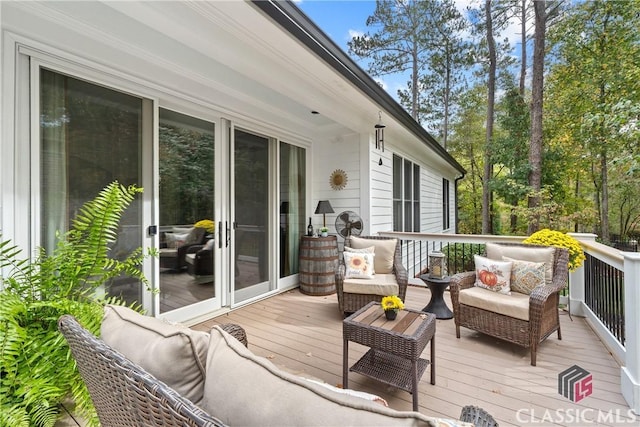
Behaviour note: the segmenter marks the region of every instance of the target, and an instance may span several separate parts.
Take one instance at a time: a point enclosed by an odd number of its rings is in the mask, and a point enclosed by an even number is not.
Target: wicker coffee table
[[[348,389],[348,372],[353,371],[409,392],[413,394],[413,410],[418,411],[418,383],[428,365],[431,364],[431,384],[435,384],[435,342],[436,316],[431,313],[405,309],[399,312],[396,320],[387,321],[379,303],[373,301],[343,321],[343,387]],[[348,368],[348,349],[349,341],[355,342],[370,347],[368,352],[350,368]],[[419,357],[429,341],[430,341],[431,361]]]

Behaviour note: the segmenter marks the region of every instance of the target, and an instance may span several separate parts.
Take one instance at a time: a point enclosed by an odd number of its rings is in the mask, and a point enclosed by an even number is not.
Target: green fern
[[[56,246],[50,254],[40,247],[34,259],[20,259],[21,251],[8,241],[0,241],[0,323],[0,426],[53,426],[60,414],[60,403],[69,396],[75,401],[77,411],[92,425],[99,425],[89,394],[79,375],[67,344],[57,329],[57,320],[63,314],[73,314],[85,328],[98,335],[105,303],[123,304],[117,299],[100,300],[95,292],[109,280],[124,274],[138,279],[148,286],[148,282],[140,269],[143,260],[154,252],[145,253],[139,248],[123,260],[109,258],[109,247],[117,240],[119,223],[123,212],[142,190],[134,186],[126,187],[114,182],[103,189],[94,200],[87,202],[73,221],[71,230],[60,235]]]

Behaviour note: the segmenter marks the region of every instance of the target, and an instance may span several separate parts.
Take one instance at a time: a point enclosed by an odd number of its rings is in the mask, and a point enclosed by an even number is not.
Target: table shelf
[[[351,372],[355,372],[384,383],[401,389],[410,393],[413,393],[413,381],[412,364],[411,360],[395,355],[378,350],[370,349],[367,353],[354,364],[350,369]],[[430,362],[422,357],[416,360],[417,366],[417,378],[421,378]]]

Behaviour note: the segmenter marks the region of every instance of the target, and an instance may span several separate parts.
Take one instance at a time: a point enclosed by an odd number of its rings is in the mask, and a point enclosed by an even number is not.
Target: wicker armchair
[[[344,315],[355,312],[369,303],[373,301],[380,302],[384,295],[368,294],[360,294],[344,292],[345,269],[344,260],[341,256],[335,277],[337,294],[340,312]],[[406,269],[402,263],[400,242],[398,240],[395,251],[393,266],[393,270],[399,290],[398,295],[403,301],[405,300],[408,282],[408,274]],[[388,240],[392,238],[377,236],[360,236],[361,239],[382,240]],[[344,246],[350,246],[351,237],[346,237]]]
[[[89,391],[102,426],[224,426],[222,422],[206,413],[140,367],[130,361],[85,329],[71,315],[63,315],[58,322],[59,328],[68,342],[80,373]]]
[[[551,285],[547,285],[536,288],[529,297],[529,320],[524,320],[460,303],[460,292],[474,286],[476,279],[475,271],[460,273],[451,277],[450,286],[450,292],[454,314],[457,338],[460,338],[460,327],[462,326],[530,349],[531,365],[535,366],[537,350],[540,343],[557,330],[558,339],[561,339],[561,333],[558,308],[560,291],[567,285],[568,275],[568,250],[561,248],[555,248],[552,281]],[[541,247],[536,245],[500,243],[500,246]]]

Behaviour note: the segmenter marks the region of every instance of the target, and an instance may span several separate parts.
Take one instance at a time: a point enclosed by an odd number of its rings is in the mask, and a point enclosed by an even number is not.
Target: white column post
[[[639,313],[640,301],[640,253],[626,252],[622,252],[624,259],[624,317],[625,333],[625,362],[621,369],[621,387],[623,396],[635,414],[640,415],[640,317]]]
[[[585,302],[585,273],[584,264],[573,272],[569,273],[569,310],[572,315],[585,316],[584,312]],[[588,233],[566,233],[580,241],[590,241],[595,242],[597,235]]]

